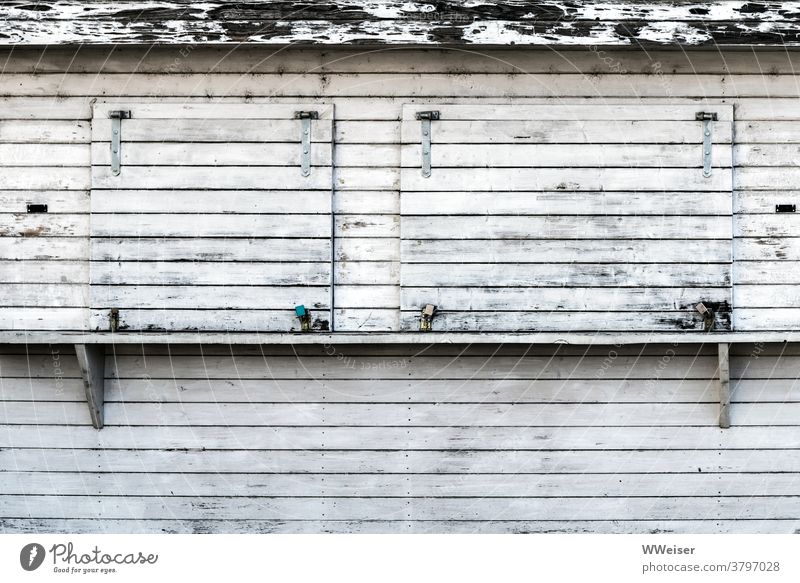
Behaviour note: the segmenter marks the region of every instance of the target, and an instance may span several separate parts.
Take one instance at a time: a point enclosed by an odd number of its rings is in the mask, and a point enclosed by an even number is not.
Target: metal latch
[[[796,204],[775,204],[775,213],[796,213]]]
[[[311,319],[310,312],[306,309],[304,305],[299,305],[295,307],[295,311],[296,315],[300,322],[302,331],[306,332],[310,331],[311,327]]]
[[[712,309],[711,309],[702,302],[700,302],[695,306],[695,310],[703,316],[704,322],[704,327],[705,331],[709,331],[713,329],[715,321],[715,315]]]
[[[422,176],[427,178],[431,176],[431,121],[440,119],[440,111],[422,111],[416,113],[416,119],[421,121],[422,163]]]
[[[426,332],[430,332],[432,329],[432,323],[436,310],[436,305],[428,304],[422,309],[420,317],[420,331]]]
[[[311,120],[319,119],[319,115],[317,111],[297,111],[294,118],[301,120],[301,173],[303,177],[308,177],[311,173]]]
[[[716,112],[696,112],[696,120],[703,122],[703,177],[711,177],[712,157],[712,122],[718,120],[718,116]]]
[[[111,150],[111,166],[112,174],[116,176],[120,174],[121,160],[121,119],[131,119],[131,112],[127,110],[115,110],[108,113],[112,121]]]
[[[119,312],[119,308],[112,308],[109,312],[109,330],[112,332],[118,332],[120,324]]]

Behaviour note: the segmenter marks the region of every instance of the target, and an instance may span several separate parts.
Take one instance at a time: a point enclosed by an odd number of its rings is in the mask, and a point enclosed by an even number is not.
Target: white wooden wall
[[[6,348],[0,358],[0,532],[796,532],[800,531],[800,406],[798,345],[738,346],[732,360],[732,428],[719,430],[715,347],[657,345],[597,348],[573,347],[438,346],[422,349],[400,346],[349,348],[120,346],[106,358],[106,428],[92,429],[75,358],[69,347]]]
[[[730,330],[732,206],[731,132],[732,106],[708,103],[703,109],[718,118],[707,129],[696,117],[698,105],[660,106],[640,104],[455,105],[436,102],[404,106],[402,119],[401,222],[401,328],[408,331],[419,327],[420,309],[427,304],[437,305],[434,329],[463,331],[586,330],[634,331],[703,329],[704,324],[695,307],[701,300],[716,312],[715,330]],[[423,131],[430,135],[430,176],[421,168]],[[710,169],[703,169],[703,136],[708,130]],[[439,119],[424,124],[415,118],[424,110],[435,111]]]
[[[783,52],[728,52],[724,54],[665,52],[638,53],[589,50],[566,52],[519,50],[487,52],[395,50],[354,52],[239,50],[233,52],[190,47],[143,51],[139,49],[17,50],[5,54],[0,82],[0,197],[0,284],[3,300],[0,315],[1,329],[89,329],[89,207],[92,99],[137,103],[152,101],[180,103],[210,102],[328,103],[335,106],[334,207],[337,214],[336,231],[337,330],[400,330],[400,183],[402,106],[407,103],[514,104],[614,103],[663,107],[667,104],[732,104],[734,109],[733,327],[738,330],[795,329],[800,323],[798,214],[774,214],[775,203],[797,203],[797,161],[800,125],[796,104],[798,56]],[[245,238],[207,251],[223,262],[249,260],[262,252],[254,239]],[[197,217],[187,209],[174,207],[173,224],[191,224]],[[26,202],[49,203],[49,215],[26,215]],[[114,252],[102,241],[101,257],[116,257]],[[630,246],[632,261],[643,252],[638,245]],[[707,252],[712,257],[720,251],[710,242]]]
[[[300,329],[293,307],[303,305],[310,309],[312,330],[330,330],[332,203],[332,107],[324,104],[265,105],[245,104],[156,104],[101,101],[95,104],[92,123],[91,258],[91,330],[110,330],[110,309],[119,311],[118,330],[229,330],[284,331]],[[131,118],[121,121],[121,166],[116,176],[111,170],[111,123],[109,111],[128,111]],[[303,122],[294,116],[301,110],[314,111],[318,119],[308,121],[308,176],[301,169]]]

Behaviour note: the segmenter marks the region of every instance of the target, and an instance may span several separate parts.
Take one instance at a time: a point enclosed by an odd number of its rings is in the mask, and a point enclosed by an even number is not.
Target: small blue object
[[[304,317],[308,314],[304,305],[299,305],[295,307],[295,310],[297,317],[302,318],[300,317]]]

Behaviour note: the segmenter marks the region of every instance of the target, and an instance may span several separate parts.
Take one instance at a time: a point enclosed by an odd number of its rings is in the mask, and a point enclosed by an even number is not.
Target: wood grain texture
[[[597,252],[612,239],[726,239],[730,249],[732,232],[732,162],[727,150],[707,178],[696,167],[702,160],[702,132],[681,107],[670,111],[676,119],[664,121],[664,111],[652,115],[650,107],[639,105],[627,109],[609,108],[608,117],[580,106],[552,106],[543,121],[527,119],[529,109],[546,110],[544,106],[496,106],[480,111],[477,107],[436,103],[404,106],[402,127],[401,216],[401,329],[412,330],[419,326],[419,311],[428,304],[437,306],[434,329],[447,331],[488,330],[697,330],[699,322],[693,306],[700,301],[710,301],[720,313],[714,325],[730,330],[731,278],[730,250],[715,257],[700,243],[702,260],[693,265],[683,240],[684,265],[660,264],[661,249],[655,247],[651,265],[628,264],[628,251],[620,247],[617,262],[608,254],[606,264],[590,265],[586,254]],[[683,168],[663,168],[658,155],[644,163],[634,163],[616,143],[633,149],[643,144],[695,144],[695,160],[685,159]],[[421,146],[423,128],[415,116],[423,108],[440,112],[440,118],[430,123],[430,154],[444,148],[443,168],[433,163],[430,177],[419,171],[426,146]],[[510,145],[530,148],[534,144],[576,144],[549,151],[542,163],[531,149],[511,153]],[[730,146],[731,123],[714,121],[710,126],[715,140]],[[474,263],[460,263],[458,249],[465,246],[475,249]],[[563,253],[540,259],[534,251],[548,245],[553,251],[563,245]],[[572,163],[583,144],[590,146],[581,163]],[[441,254],[428,257],[426,244],[435,242]],[[600,157],[593,148],[597,142],[609,146]],[[723,119],[732,114],[728,105],[719,105]],[[510,162],[494,167],[491,161],[502,158]],[[519,247],[534,252],[520,258]],[[468,148],[474,155],[460,156]]]
[[[616,347],[428,346],[290,347],[284,346],[116,347],[105,358],[106,427],[99,432],[90,427],[78,362],[70,346],[34,346],[0,353],[0,412],[0,528],[9,533],[34,533],[71,528],[80,532],[399,532],[647,532],[663,528],[670,532],[793,532],[800,524],[795,491],[800,470],[797,369],[800,344],[752,344],[731,350],[732,428],[718,429],[716,346],[637,345]]]
[[[796,2],[777,5],[767,2],[633,2],[622,5],[609,2],[540,2],[534,5],[514,0],[488,4],[437,3],[433,12],[429,4],[414,2],[367,3],[341,0],[323,5],[310,2],[277,3],[252,1],[241,5],[218,1],[198,5],[181,0],[157,3],[125,2],[103,2],[48,2],[42,7],[14,1],[3,6],[0,16],[11,24],[2,37],[5,44],[142,44],[243,43],[284,44],[300,42],[322,45],[437,45],[480,46],[484,45],[631,46],[793,45],[797,43]]]
[[[113,329],[112,310],[119,314],[119,330],[300,330],[293,307],[304,304],[312,313],[311,328],[331,330],[333,313],[331,302],[332,262],[332,107],[324,105],[228,105],[219,110],[210,105],[131,104],[104,102],[95,105],[92,129],[92,242],[110,238],[120,243],[112,260],[102,251],[92,251],[90,328]],[[248,265],[235,256],[232,263],[220,262],[221,254],[198,256],[197,250],[227,236],[261,241],[264,254]],[[116,175],[111,168],[111,127],[107,112],[116,108],[131,110],[131,118],[122,122],[121,171]],[[294,112],[313,109],[319,117],[311,121],[308,131],[309,149],[316,153],[307,177],[301,170],[303,127]],[[153,263],[143,263],[139,248],[140,237],[161,237],[159,247],[168,250]],[[280,248],[295,238],[293,259],[283,257]],[[181,237],[186,245],[171,246],[172,237]],[[227,286],[238,279],[243,285],[237,290]],[[223,150],[228,155],[214,157],[212,152]],[[390,299],[381,303],[393,307],[397,304]],[[196,159],[188,154],[198,145]]]

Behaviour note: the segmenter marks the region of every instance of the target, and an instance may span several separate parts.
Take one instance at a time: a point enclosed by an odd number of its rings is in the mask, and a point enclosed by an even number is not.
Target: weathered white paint
[[[800,475],[797,368],[800,344],[744,345],[731,349],[732,428],[718,429],[717,346],[666,346],[562,347],[438,345],[421,351],[400,345],[339,347],[235,346],[120,347],[106,358],[106,427],[100,432],[90,428],[77,359],[68,346],[8,348],[0,357],[3,387],[0,427],[0,524],[5,532],[322,532],[518,532],[634,532],[664,529],[670,532],[794,532],[800,525],[795,490]]]
[[[414,251],[452,270],[460,263],[530,262],[532,255],[551,264],[577,254],[593,266],[625,259],[633,265],[620,275],[653,273],[651,257],[674,267],[657,273],[677,273],[688,257],[731,257],[724,193],[701,191],[580,193],[568,191],[512,192],[487,211],[487,203],[498,198],[490,189],[472,190],[460,228],[465,232],[497,229],[499,216],[478,217],[483,212],[514,214],[519,207],[537,218],[514,217],[513,236],[533,227],[575,238],[585,228],[617,237],[597,240],[591,249],[581,248],[579,240],[449,241],[401,241],[399,220],[401,167],[414,174],[419,153],[416,132],[402,145],[402,105],[445,102],[475,118],[516,110],[506,124],[527,116],[529,129],[555,126],[553,103],[565,108],[574,130],[580,117],[601,123],[611,113],[623,122],[619,134],[637,135],[635,107],[649,104],[653,122],[666,123],[692,113],[719,102],[735,105],[735,144],[714,144],[715,166],[734,156],[733,238],[735,326],[739,330],[787,330],[764,338],[787,339],[800,320],[792,290],[800,251],[794,215],[774,215],[774,204],[796,202],[793,142],[798,134],[795,72],[800,64],[793,51],[648,52],[586,50],[569,52],[508,50],[488,51],[394,49],[355,51],[286,50],[277,55],[252,47],[234,51],[198,47],[175,63],[175,49],[105,48],[81,51],[17,49],[5,60],[0,101],[0,161],[12,190],[0,191],[5,212],[0,218],[0,251],[0,282],[14,306],[0,309],[0,327],[17,331],[29,321],[50,340],[44,330],[87,330],[88,296],[77,288],[88,283],[89,169],[85,162],[91,145],[92,98],[113,95],[113,107],[136,103],[151,115],[201,115],[206,127],[252,110],[262,123],[273,124],[269,111],[292,112],[297,104],[334,103],[336,244],[333,248],[345,303],[339,304],[350,331],[399,332],[399,261]],[[132,285],[187,285],[191,280],[184,269],[152,269],[160,262],[191,262],[199,257],[223,271],[206,279],[212,287],[230,284],[221,277],[229,270],[240,288],[268,254],[273,263],[302,260],[325,264],[331,250],[326,236],[268,241],[256,237],[232,238],[231,234],[264,227],[295,233],[305,225],[322,233],[324,214],[309,214],[297,223],[223,214],[229,189],[216,198],[198,189],[153,191],[113,189],[94,190],[91,204],[103,209],[91,222],[99,228],[119,229],[120,236],[94,239],[91,252],[105,278],[122,265],[133,274]],[[618,154],[628,167],[644,163],[649,152],[666,173],[700,164],[692,155],[693,143],[589,146],[574,164],[598,178]],[[495,166],[495,177],[517,176],[515,156],[540,160],[540,170],[552,171],[573,145],[547,144],[547,150],[530,143],[498,144],[483,163]],[[404,196],[403,204],[423,215],[402,229],[430,230],[454,201],[454,193]],[[154,180],[146,166],[161,159],[171,164],[189,151],[184,143],[129,142],[144,181]],[[238,151],[197,142],[190,162],[203,165],[258,162],[259,145],[246,144]],[[294,203],[279,189],[239,192],[241,207],[257,214],[288,212]],[[434,165],[482,165],[473,145],[443,144],[434,149]],[[633,209],[644,209],[639,233],[612,224],[603,214],[634,216]],[[212,228],[195,213],[214,213],[215,236],[193,241],[193,228]],[[314,191],[295,190],[297,204],[307,208],[322,201]],[[97,169],[107,164],[107,141],[98,141],[91,155]],[[25,215],[26,202],[46,202],[49,215]],[[559,334],[510,335],[503,339],[559,339]],[[564,331],[563,339],[595,342],[593,335]],[[471,323],[460,338],[484,341]],[[289,143],[271,142],[280,156],[290,155]],[[577,208],[581,218],[557,215],[562,207]],[[74,186],[76,190],[31,190],[31,186]],[[144,261],[134,273],[123,258],[137,257]],[[171,118],[162,117],[161,129],[169,132]],[[682,227],[692,231],[692,238],[679,238]],[[129,214],[120,219],[104,214],[113,211]],[[355,306],[374,299],[373,309]],[[98,140],[109,139],[97,124]],[[715,287],[715,283],[698,280],[698,286]],[[734,115],[727,109],[721,118],[727,122]],[[384,343],[394,336],[384,335],[373,340]],[[257,136],[258,129],[239,127]],[[5,334],[11,341],[25,336]]]
[[[160,237],[162,247],[170,248],[171,237],[178,236],[208,244],[208,238],[230,237],[260,239],[267,244],[292,239],[301,240],[303,249],[317,249],[292,261],[275,260],[268,248],[256,263],[218,262],[215,257],[198,258],[193,252],[186,262],[163,260],[143,263],[135,245],[126,246],[109,262],[92,252],[90,328],[111,329],[111,310],[119,310],[119,330],[187,330],[280,331],[301,329],[293,307],[303,304],[312,312],[313,329],[331,329],[332,233],[332,107],[328,105],[232,105],[209,115],[214,106],[170,105],[100,102],[95,105],[92,129],[92,151],[106,153],[92,158],[92,236],[137,242],[142,237]],[[311,121],[308,140],[318,159],[305,177],[300,168],[302,124],[294,112],[313,109],[320,118]],[[121,124],[121,171],[116,175],[110,166],[112,129],[107,112],[122,109],[132,112]],[[198,160],[181,156],[198,142],[227,151],[227,157],[210,159],[211,165],[198,165]],[[175,208],[170,201],[184,191],[204,191],[201,200],[213,201],[215,208],[197,206],[197,197],[189,196],[194,208]],[[254,196],[270,196],[281,206],[253,205]],[[251,154],[257,146],[259,156],[247,161],[236,156],[240,145]],[[150,200],[150,206],[137,204],[137,191]],[[173,156],[158,149],[174,145]],[[128,196],[130,200],[117,206],[118,199]],[[186,213],[178,226],[176,214]],[[242,288],[226,288],[238,281]],[[128,150],[129,142],[142,147]]]
[[[417,328],[420,309],[429,304],[436,305],[435,330],[600,330],[697,329],[695,306],[699,301],[714,303],[720,329],[730,328],[730,252],[685,254],[682,265],[661,265],[656,247],[648,265],[630,265],[626,252],[604,264],[585,263],[583,248],[593,249],[595,241],[619,238],[694,239],[731,238],[732,180],[730,150],[708,177],[702,175],[702,125],[694,119],[698,107],[671,108],[675,119],[665,122],[663,110],[653,122],[648,105],[613,106],[605,120],[596,109],[586,106],[551,106],[543,121],[530,119],[532,106],[494,105],[479,114],[477,107],[435,103],[409,105],[403,109],[402,142],[416,148],[404,147],[401,177],[402,259],[401,326],[405,331]],[[590,146],[612,144],[694,144],[695,157],[682,168],[665,168],[660,156],[632,161],[619,149],[607,149],[602,160],[572,164],[584,142]],[[455,156],[443,167],[432,164],[431,177],[421,173],[421,122],[415,119],[418,111],[437,110],[441,118],[431,122],[431,151],[457,143],[474,154],[466,157]],[[423,241],[493,241],[493,261],[478,256],[475,263],[459,263],[455,249],[441,249],[452,257],[445,265],[425,256]],[[544,263],[534,253],[521,263],[505,259],[503,246],[510,238],[512,250],[521,241],[573,239],[573,250]],[[495,153],[499,144],[566,143],[572,147],[549,151],[550,160],[540,165],[538,156],[511,156],[513,168],[488,167],[483,161],[509,155],[506,147]],[[730,143],[732,128],[730,122],[718,121],[712,124],[714,142]],[[560,190],[570,194],[552,205],[542,206],[536,196]],[[626,199],[624,213],[603,204],[606,191]],[[721,109],[723,119],[731,119],[732,107],[725,105],[708,105],[705,110]],[[682,204],[684,200],[704,201],[706,192],[712,193],[709,205]],[[670,199],[656,197],[667,188]],[[628,190],[636,190],[641,196],[626,196]],[[714,194],[721,200],[715,209]],[[640,290],[644,301],[635,299]]]
[[[201,4],[174,0],[154,2],[95,2],[90,5],[73,1],[45,2],[40,6],[15,1],[3,6],[0,16],[9,25],[2,38],[4,44],[139,44],[248,43],[285,44],[301,42],[322,45],[442,45],[607,45],[612,46],[651,45],[797,45],[796,2],[774,3],[717,0],[711,3],[677,2],[632,2],[624,3],[584,1],[564,3],[560,0],[532,3],[517,0],[489,3],[429,3],[394,0],[390,2],[366,2],[339,0],[323,7],[313,2],[294,2],[288,5],[257,1],[235,6],[223,1],[209,1]]]

